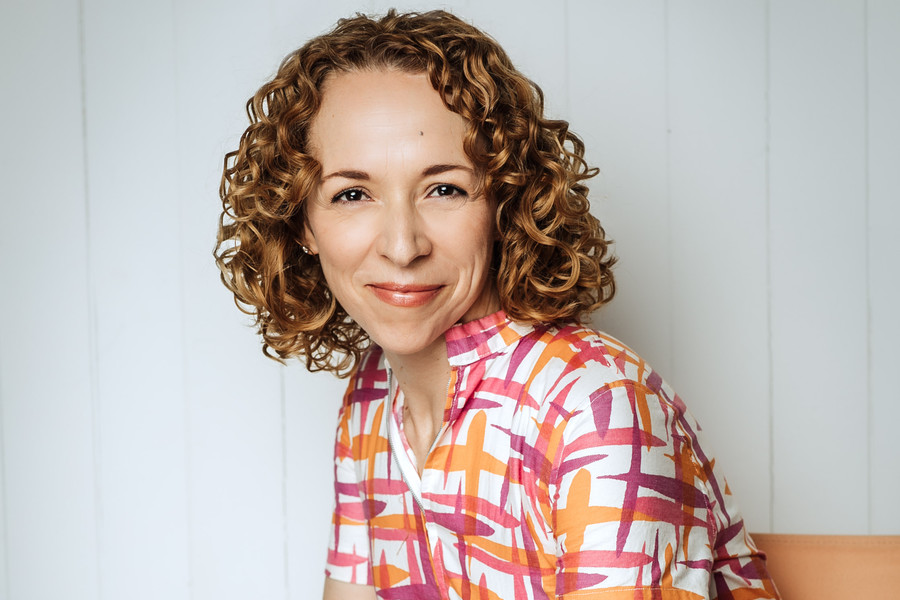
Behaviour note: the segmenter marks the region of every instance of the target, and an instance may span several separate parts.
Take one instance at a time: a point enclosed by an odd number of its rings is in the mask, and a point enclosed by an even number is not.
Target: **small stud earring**
[[[301,248],[304,253],[308,255],[310,255],[312,254],[310,250],[304,245],[301,245]]]

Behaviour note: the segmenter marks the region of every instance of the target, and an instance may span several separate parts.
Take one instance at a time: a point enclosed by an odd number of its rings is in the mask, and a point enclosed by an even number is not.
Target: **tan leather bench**
[[[861,599],[900,600],[900,536],[795,535],[791,534],[751,534],[759,548],[766,553],[768,569],[784,600],[854,600]]]

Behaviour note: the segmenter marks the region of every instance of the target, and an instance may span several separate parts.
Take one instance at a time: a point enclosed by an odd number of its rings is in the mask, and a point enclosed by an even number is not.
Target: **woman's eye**
[[[341,192],[332,198],[332,202],[354,202],[363,200],[368,196],[361,190],[356,188],[347,190]]]
[[[435,186],[429,194],[429,196],[436,197],[463,197],[468,196],[466,192],[460,188],[449,184],[442,184]]]

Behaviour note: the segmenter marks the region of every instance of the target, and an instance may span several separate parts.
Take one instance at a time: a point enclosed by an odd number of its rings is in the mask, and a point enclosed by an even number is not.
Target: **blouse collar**
[[[451,327],[445,334],[448,358],[451,366],[464,366],[475,362],[493,354],[504,352],[513,346],[519,339],[533,331],[533,326],[511,321],[503,310],[494,313],[478,319],[464,323],[459,323]]]

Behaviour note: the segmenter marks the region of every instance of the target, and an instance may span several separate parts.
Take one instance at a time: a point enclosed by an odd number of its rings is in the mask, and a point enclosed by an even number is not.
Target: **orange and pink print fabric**
[[[452,371],[444,422],[420,476],[401,424],[403,398],[378,347],[366,354],[352,378],[339,419],[335,451],[336,505],[327,568],[329,578],[375,586],[379,599],[404,599],[691,598],[778,598],[763,559],[750,540],[729,490],[698,442],[697,425],[672,390],[640,358],[616,340],[582,326],[555,328],[514,323],[501,312],[453,328],[446,335]]]

